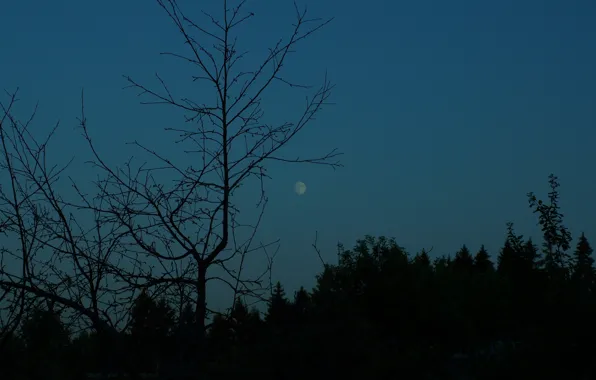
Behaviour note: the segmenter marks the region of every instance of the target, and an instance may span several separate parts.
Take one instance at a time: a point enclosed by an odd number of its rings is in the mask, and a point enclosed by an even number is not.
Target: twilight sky
[[[475,252],[483,242],[494,255],[504,240],[506,221],[516,222],[518,233],[540,237],[525,195],[529,190],[546,197],[548,173],[560,176],[563,212],[575,238],[583,231],[596,244],[595,205],[591,196],[596,193],[592,163],[596,162],[594,144],[596,117],[595,1],[518,0],[514,1],[436,0],[398,1],[302,0],[314,17],[336,17],[329,26],[298,46],[297,53],[289,56],[286,78],[318,85],[326,70],[336,86],[332,102],[285,151],[290,156],[323,153],[335,147],[345,153],[341,170],[305,165],[273,165],[268,185],[270,204],[259,235],[264,239],[282,238],[274,275],[291,290],[303,283],[309,288],[321,265],[310,246],[317,230],[324,257],[334,261],[334,245],[341,240],[348,247],[365,234],[392,236],[412,253],[434,245],[433,254],[452,254],[464,243]],[[178,33],[154,0],[58,1],[4,1],[0,15],[0,87],[10,91],[20,86],[22,118],[40,101],[36,128],[41,134],[59,119],[62,126],[50,151],[57,162],[66,162],[73,154],[78,159],[69,174],[83,181],[94,179],[84,161],[90,157],[76,128],[80,107],[80,91],[85,87],[87,115],[95,142],[114,164],[140,153],[123,144],[135,138],[173,157],[181,157],[171,135],[161,129],[183,123],[183,114],[165,106],[139,106],[135,90],[124,90],[124,74],[149,85],[156,85],[154,73],[158,72],[176,92],[198,98],[212,94],[210,87],[190,83],[191,67],[171,57],[158,55],[164,51],[186,52]],[[245,64],[254,64],[276,40],[291,31],[293,2],[284,0],[249,0],[248,7],[257,16],[243,28],[239,43],[251,52]],[[304,95],[276,84],[264,98],[265,121],[276,122],[291,120],[300,112]],[[205,21],[198,9],[219,10],[220,1],[178,1],[184,10],[199,22]],[[255,197],[237,200],[250,214],[254,208]],[[294,191],[294,183],[301,180],[309,190],[300,198]]]

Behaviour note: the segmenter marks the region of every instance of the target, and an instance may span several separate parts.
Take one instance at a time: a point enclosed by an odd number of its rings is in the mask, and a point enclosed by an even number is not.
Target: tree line
[[[218,376],[255,374],[262,378],[281,379],[345,375],[392,378],[458,379],[465,375],[480,379],[523,378],[588,379],[596,373],[592,359],[596,341],[593,323],[596,314],[595,271],[591,247],[587,237],[581,233],[574,247],[558,206],[558,180],[551,175],[549,200],[545,202],[528,193],[530,206],[536,211],[543,233],[541,246],[515,232],[513,224],[508,223],[506,238],[494,261],[483,245],[474,253],[464,244],[455,254],[432,258],[425,249],[411,256],[391,238],[366,236],[351,249],[339,248],[338,263],[325,265],[311,291],[302,287],[292,295],[286,295],[283,284],[276,282],[263,311],[250,307],[240,296],[228,313],[215,314],[208,329],[205,356],[206,373]],[[102,341],[94,331],[73,332],[47,303],[42,303],[31,309],[18,330],[3,337],[2,370],[4,374],[21,374],[36,378],[80,378],[86,373],[154,373],[167,378],[181,368],[191,367],[197,356],[197,317],[190,303],[178,310],[166,299],[141,293],[132,304],[128,328],[118,334],[118,344],[125,348],[113,356],[100,355]]]

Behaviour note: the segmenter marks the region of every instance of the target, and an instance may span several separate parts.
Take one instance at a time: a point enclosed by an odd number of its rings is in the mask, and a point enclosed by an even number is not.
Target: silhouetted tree
[[[508,238],[505,242],[503,247],[500,251],[499,255],[497,259],[497,272],[504,276],[512,276],[515,271],[517,259],[517,254],[509,239]]]
[[[215,361],[219,357],[225,354],[230,348],[233,342],[234,336],[231,321],[222,314],[216,314],[213,318],[212,322],[209,328],[208,336],[207,336],[210,348],[209,352],[211,353],[210,358]]]
[[[0,362],[2,379],[82,379],[85,372],[126,372],[154,371],[169,361],[172,368],[189,362],[194,371],[226,378],[239,374],[267,379],[295,379],[318,375],[388,378],[413,373],[422,378],[459,378],[464,374],[484,379],[541,378],[592,379],[596,373],[593,357],[596,352],[596,297],[594,260],[588,239],[582,233],[570,260],[566,259],[571,239],[558,206],[558,181],[551,175],[548,205],[528,193],[530,205],[538,215],[543,234],[542,255],[532,240],[516,233],[508,222],[506,239],[498,256],[496,272],[483,245],[473,258],[465,244],[454,256],[431,259],[425,249],[412,257],[391,238],[366,236],[348,250],[340,250],[337,265],[325,264],[311,292],[302,287],[289,302],[281,282],[263,288],[271,293],[264,322],[256,309],[249,309],[244,294],[252,294],[259,281],[247,282],[236,272],[229,272],[235,301],[228,313],[214,314],[205,340],[205,293],[198,294],[207,267],[228,262],[227,253],[241,257],[250,250],[247,245],[216,251],[225,239],[211,230],[203,237],[216,239],[196,249],[196,242],[174,229],[184,217],[193,218],[192,207],[178,213],[163,204],[152,205],[159,227],[129,225],[142,209],[122,210],[121,198],[107,197],[110,210],[87,207],[96,212],[95,227],[117,226],[118,234],[106,230],[93,239],[64,216],[69,204],[53,193],[49,172],[36,179],[36,160],[43,155],[45,148],[37,147],[27,154],[33,163],[7,152],[9,118],[15,136],[25,131],[7,115],[0,126],[0,169],[16,180],[10,189],[20,189],[16,196],[4,188],[0,190],[0,232],[16,237],[21,246],[13,253],[3,246],[2,257],[16,257],[20,266],[0,264]],[[162,259],[174,251],[173,235],[182,241],[177,246],[192,249],[171,261],[188,260],[173,273],[157,274],[135,249],[155,249],[148,256]],[[158,186],[157,190],[134,188],[126,194],[145,194],[151,201],[178,194]],[[158,300],[148,294],[170,294],[180,289],[176,315],[165,298]],[[35,261],[35,254],[51,242],[57,249],[48,262]],[[133,257],[131,271],[117,268],[111,255]],[[35,183],[42,200],[35,203],[22,185]],[[219,189],[192,171],[184,172],[204,188]],[[119,234],[135,241],[130,255],[125,256]],[[115,293],[114,280],[129,287]],[[115,323],[126,313],[130,313],[129,323]],[[231,196],[224,182],[218,194]],[[61,258],[74,267],[56,267]],[[115,173],[111,180],[125,187]],[[81,332],[71,342],[70,331]],[[227,227],[231,230],[239,225],[231,221]],[[23,139],[19,149],[28,149]],[[150,246],[144,239],[158,242]],[[106,243],[112,248],[97,248]],[[234,209],[227,216],[236,217]]]
[[[291,305],[293,312],[293,316],[292,321],[298,324],[306,323],[310,315],[312,306],[311,298],[308,292],[301,286],[299,290],[295,292],[293,304]]]
[[[175,347],[174,351],[176,358],[172,363],[177,369],[181,369],[185,364],[193,361],[197,354],[198,328],[195,311],[193,307],[190,303],[185,303],[180,311],[177,322],[173,330],[173,340],[175,343]]]
[[[254,344],[257,338],[257,334],[260,333],[261,323],[262,323],[259,311],[254,308],[250,309],[242,300],[238,299],[235,304],[235,306],[229,315],[232,322],[232,328],[234,332],[236,341],[237,341],[244,345],[250,344]]]
[[[431,269],[431,261],[429,256],[425,249],[422,249],[422,251],[418,253],[414,256],[413,261],[414,266],[423,271],[426,271]]]
[[[184,336],[193,335],[193,330],[195,329],[197,321],[196,320],[196,315],[193,309],[191,304],[188,303],[184,305],[179,317],[177,328],[177,333]]]
[[[583,232],[579,239],[575,250],[572,255],[570,297],[574,301],[572,307],[566,312],[569,314],[570,328],[567,332],[571,337],[573,348],[570,357],[574,362],[571,370],[577,375],[585,375],[588,367],[594,373],[596,373],[596,369],[593,363],[592,356],[596,350],[596,334],[593,328],[593,324],[596,317],[596,292],[595,294],[596,277],[594,265],[594,260],[592,256],[593,251],[588,240]]]
[[[590,245],[584,233],[582,233],[579,239],[576,249],[573,253],[573,258],[571,270],[571,279],[586,289],[593,290],[595,277],[594,260],[592,257],[593,250]]]
[[[442,275],[443,275],[449,272],[449,270],[452,266],[452,261],[451,257],[447,256],[442,256],[437,258],[436,258],[433,263],[434,268],[436,273]]]
[[[536,246],[530,237],[523,246],[521,250],[521,264],[523,267],[525,272],[528,273],[535,271],[539,269],[541,265],[541,256]]]
[[[563,224],[563,215],[560,211],[559,202],[559,193],[558,188],[560,185],[557,177],[552,174],[549,177],[549,183],[551,190],[548,194],[549,204],[537,199],[533,192],[528,193],[529,204],[534,213],[538,214],[539,221],[543,234],[545,259],[544,257],[545,267],[548,274],[555,277],[559,281],[563,281],[567,274],[567,262],[568,256],[566,252],[570,247],[571,235],[568,229]]]
[[[130,330],[137,368],[143,372],[158,372],[161,360],[168,351],[168,347],[171,343],[170,338],[174,325],[174,318],[173,311],[165,300],[155,301],[146,292],[142,292],[136,299],[131,314]]]
[[[26,364],[27,374],[31,379],[43,379],[47,378],[56,379],[67,376],[68,363],[65,356],[66,350],[70,343],[69,333],[64,326],[60,318],[59,314],[51,310],[39,308],[34,308],[30,313],[25,320],[21,328],[21,334],[25,347],[24,356]]]
[[[26,372],[25,370],[27,363],[25,363],[25,344],[21,336],[15,331],[5,332],[3,339],[3,344],[0,350],[0,371],[5,378],[12,379],[17,379],[21,375]]]
[[[510,243],[514,251],[518,253],[522,251],[523,243],[524,245],[524,240],[523,235],[519,235],[515,233],[514,227],[514,223],[512,222],[508,222],[506,223],[507,229],[507,239]]]
[[[100,340],[95,332],[82,331],[73,339],[71,344],[72,354],[70,357],[72,364],[70,365],[76,365],[82,373],[100,373],[104,372],[104,368],[106,363],[102,363],[99,344]]]
[[[10,260],[10,265],[0,265],[0,290],[10,294],[0,305],[2,317],[10,317],[10,324],[0,326],[0,330],[14,330],[24,313],[32,313],[31,305],[46,301],[65,311],[60,315],[78,330],[91,328],[99,334],[103,342],[98,353],[105,363],[126,353],[120,351],[118,321],[124,319],[129,311],[131,298],[137,294],[133,291],[125,292],[117,286],[117,274],[124,267],[137,268],[135,264],[130,262],[122,244],[123,231],[113,224],[114,214],[95,206],[101,201],[95,195],[80,191],[77,183],[72,181],[65,173],[68,165],[56,165],[47,154],[57,126],[51,128],[47,136],[37,136],[31,132],[36,110],[24,122],[15,115],[16,92],[10,93],[8,102],[0,101],[0,177],[10,179],[0,189],[0,227],[3,237],[0,253],[3,262]],[[66,179],[80,197],[68,200],[58,191]],[[5,301],[14,304],[8,308],[4,307]]]
[[[463,245],[461,249],[457,252],[453,261],[453,268],[456,270],[468,273],[472,271],[474,260],[470,253],[470,252],[466,245]]]
[[[473,267],[475,272],[480,273],[490,273],[494,271],[494,265],[490,259],[489,255],[483,244],[474,257],[473,262]]]
[[[285,295],[285,291],[283,287],[279,281],[275,285],[268,303],[268,307],[265,318],[265,321],[269,324],[273,326],[279,326],[283,324],[288,322],[289,312],[290,311],[289,302]]]
[[[173,95],[163,79],[158,76],[159,89],[152,89],[126,77],[131,87],[153,99],[149,103],[168,104],[185,114],[186,121],[193,121],[192,127],[168,128],[176,133],[175,142],[180,146],[193,145],[180,150],[189,153],[190,160],[182,165],[135,140],[134,144],[159,164],[159,168],[134,167],[131,161],[125,170],[114,169],[102,159],[92,142],[84,115],[81,119],[82,130],[94,155],[94,164],[105,176],[98,184],[102,190],[103,210],[111,213],[110,223],[124,230],[135,243],[136,263],[146,263],[143,272],[130,275],[120,271],[121,279],[134,288],[143,287],[182,285],[190,289],[195,301],[200,350],[204,351],[207,314],[206,282],[219,281],[233,290],[234,294],[262,296],[269,291],[257,278],[248,279],[243,271],[245,256],[259,248],[267,255],[267,245],[253,248],[253,239],[267,203],[264,191],[257,193],[258,216],[253,223],[245,220],[234,200],[242,187],[254,180],[264,189],[268,162],[310,163],[338,167],[336,150],[319,156],[294,158],[283,156],[283,148],[311,122],[327,102],[333,87],[326,77],[321,86],[314,90],[296,121],[273,125],[263,122],[262,96],[272,89],[272,83],[286,84],[297,90],[306,90],[307,86],[297,84],[284,77],[283,68],[296,45],[332,21],[309,18],[306,12],[296,8],[296,21],[287,39],[278,41],[252,70],[241,69],[237,64],[245,55],[237,44],[238,29],[255,15],[244,10],[245,0],[233,5],[228,1],[222,2],[220,17],[208,15],[204,22],[193,21],[185,15],[176,0],[157,0],[159,5],[169,18],[188,48],[188,54],[163,53],[186,62],[192,62],[197,72],[190,80],[209,83],[213,90],[207,103]],[[169,262],[155,267],[166,268],[172,262],[179,262],[171,268],[187,268],[183,271],[165,269],[160,273],[153,273],[150,266],[156,262]],[[154,175],[158,169],[160,173],[170,172],[173,178],[166,183],[159,182]],[[209,276],[208,271],[217,266],[226,276]],[[199,354],[197,361],[198,368],[204,356]],[[243,242],[237,240],[237,236],[248,236]],[[269,270],[271,264],[269,256],[265,270]]]

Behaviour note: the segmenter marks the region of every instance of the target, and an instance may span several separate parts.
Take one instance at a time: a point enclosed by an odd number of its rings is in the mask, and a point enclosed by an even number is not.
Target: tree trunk
[[[197,327],[197,363],[198,369],[197,374],[199,379],[204,379],[206,372],[206,327],[205,329],[207,313],[206,304],[206,275],[207,265],[202,262],[199,265],[197,283],[197,292],[198,292],[196,309]]]

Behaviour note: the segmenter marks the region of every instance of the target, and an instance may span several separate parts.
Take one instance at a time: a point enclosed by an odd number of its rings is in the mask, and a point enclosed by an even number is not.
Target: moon
[[[306,191],[306,186],[303,182],[299,181],[295,183],[295,190],[296,194],[301,195],[303,195]]]

